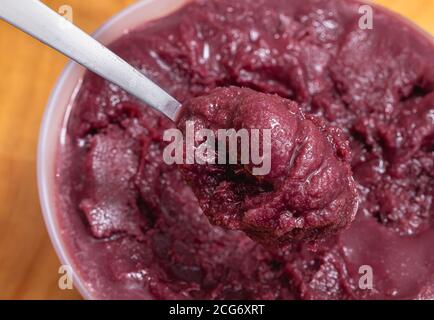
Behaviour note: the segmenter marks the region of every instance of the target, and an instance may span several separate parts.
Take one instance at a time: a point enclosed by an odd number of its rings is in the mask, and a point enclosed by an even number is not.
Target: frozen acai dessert
[[[198,128],[206,128],[213,131],[216,137],[221,129],[233,129],[233,135],[239,140],[236,134],[244,130],[253,138],[252,130],[257,130],[257,139],[261,144],[256,153],[269,157],[269,167],[267,171],[255,173],[255,164],[249,159],[235,161],[231,164],[218,162],[220,144],[225,143],[222,151],[226,157],[231,156],[230,145],[226,134],[218,140],[216,145],[205,156],[214,156],[205,166],[202,162],[182,165],[181,171],[194,192],[204,213],[208,216],[212,224],[231,230],[242,230],[253,239],[267,246],[278,246],[293,245],[295,242],[317,240],[338,232],[349,225],[356,213],[358,201],[356,185],[353,179],[351,170],[349,145],[340,129],[331,127],[321,119],[302,112],[296,103],[278,96],[260,93],[244,88],[231,87],[214,89],[211,93],[187,101],[184,105],[177,123],[185,132],[188,121]],[[243,157],[242,152],[237,150],[245,146],[250,153],[255,146],[252,140],[243,139],[232,150],[235,157]],[[269,130],[269,141],[260,138]],[[268,142],[270,149],[267,153],[265,146]],[[200,141],[194,146],[200,148]]]
[[[177,126],[192,118],[209,128],[281,128],[271,132],[271,167],[267,175],[254,175],[252,165],[168,165],[162,157],[168,142],[163,139],[164,132],[176,125],[115,86],[88,71],[83,78],[66,122],[66,134],[60,145],[57,166],[58,219],[62,237],[75,270],[94,298],[174,299],[434,299],[434,203],[434,46],[432,40],[390,12],[374,7],[372,29],[359,28],[361,3],[351,0],[194,0],[173,14],[130,31],[110,45],[111,49],[148,76],[186,106]],[[368,272],[370,280],[361,279]]]

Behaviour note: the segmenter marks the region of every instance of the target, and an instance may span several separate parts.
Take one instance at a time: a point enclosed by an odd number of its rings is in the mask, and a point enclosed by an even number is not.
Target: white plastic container
[[[55,172],[58,148],[60,144],[65,120],[68,116],[74,97],[85,71],[83,67],[74,62],[70,62],[62,73],[53,90],[45,110],[40,130],[37,160],[37,172],[39,196],[43,214],[47,229],[56,252],[62,264],[72,266],[71,257],[67,251],[59,230],[56,211]],[[92,35],[101,42],[106,45],[117,39],[125,32],[140,26],[149,21],[154,20],[174,12],[185,4],[189,0],[144,0],[131,5],[113,17]],[[92,299],[93,295],[87,288],[80,276],[74,273],[74,286],[85,299]]]
[[[57,219],[58,215],[56,211],[55,172],[57,157],[57,153],[63,134],[64,122],[68,117],[73,99],[86,69],[71,61],[65,69],[56,84],[47,105],[41,126],[39,140],[37,160],[37,172],[39,195],[43,214],[47,229],[56,252],[62,264],[67,265],[73,265],[71,257],[65,248]],[[147,22],[167,15],[175,11],[191,0],[142,0],[130,6],[113,17],[100,28],[93,36],[101,42],[106,45],[119,38],[122,34]],[[74,273],[74,286],[84,298],[89,299],[95,298],[78,274]],[[401,17],[402,21],[428,38],[433,39],[433,37],[408,20]]]

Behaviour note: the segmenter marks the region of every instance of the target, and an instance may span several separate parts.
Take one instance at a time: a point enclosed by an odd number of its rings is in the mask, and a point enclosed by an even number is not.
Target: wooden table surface
[[[58,285],[58,269],[60,264],[49,239],[41,215],[36,184],[36,152],[39,127],[43,111],[52,87],[66,63],[67,59],[0,20],[0,200],[0,299],[80,299],[79,294],[73,290],[59,290]],[[111,16],[134,1],[130,0],[51,0],[43,1],[55,10],[65,4],[72,6],[74,23],[88,32],[92,32]],[[378,0],[378,2],[408,17],[434,35],[434,0]]]

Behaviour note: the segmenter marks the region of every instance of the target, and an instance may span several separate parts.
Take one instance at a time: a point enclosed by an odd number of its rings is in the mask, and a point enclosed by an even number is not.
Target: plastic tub
[[[65,69],[56,84],[47,105],[41,126],[39,140],[37,160],[37,172],[39,195],[43,214],[47,229],[56,252],[63,265],[73,265],[71,256],[67,251],[60,230],[58,222],[58,215],[56,211],[55,172],[58,148],[61,144],[65,135],[64,127],[70,111],[75,94],[79,88],[82,77],[86,69],[71,61]],[[108,44],[118,38],[127,31],[138,27],[144,23],[167,15],[175,11],[191,0],[144,0],[131,5],[113,17],[94,33],[94,37],[104,44]],[[96,298],[94,293],[87,286],[78,274],[74,272],[74,286],[84,298],[89,299]],[[428,38],[433,39],[433,37],[408,20],[400,17],[405,23]],[[380,10],[389,10],[381,8]]]
[[[37,173],[39,196],[43,215],[47,229],[55,250],[62,264],[72,266],[72,259],[65,247],[58,225],[55,202],[56,198],[55,187],[55,171],[58,147],[62,142],[64,135],[64,122],[68,117],[75,94],[79,88],[82,76],[86,70],[75,62],[70,62],[63,71],[52,92],[44,113],[40,131],[37,160]],[[92,35],[106,46],[127,31],[135,28],[149,21],[168,15],[183,6],[189,0],[144,0],[133,4],[114,16]],[[94,299],[92,292],[86,286],[82,278],[74,272],[73,280],[74,286],[85,299]]]

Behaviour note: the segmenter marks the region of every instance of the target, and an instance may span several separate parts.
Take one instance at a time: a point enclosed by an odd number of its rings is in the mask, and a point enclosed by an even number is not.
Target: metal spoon
[[[117,85],[166,116],[174,122],[179,112],[181,104],[161,88],[136,69],[86,33],[39,1],[35,0],[1,0],[0,7],[0,18],[72,59],[78,63],[109,81]]]

